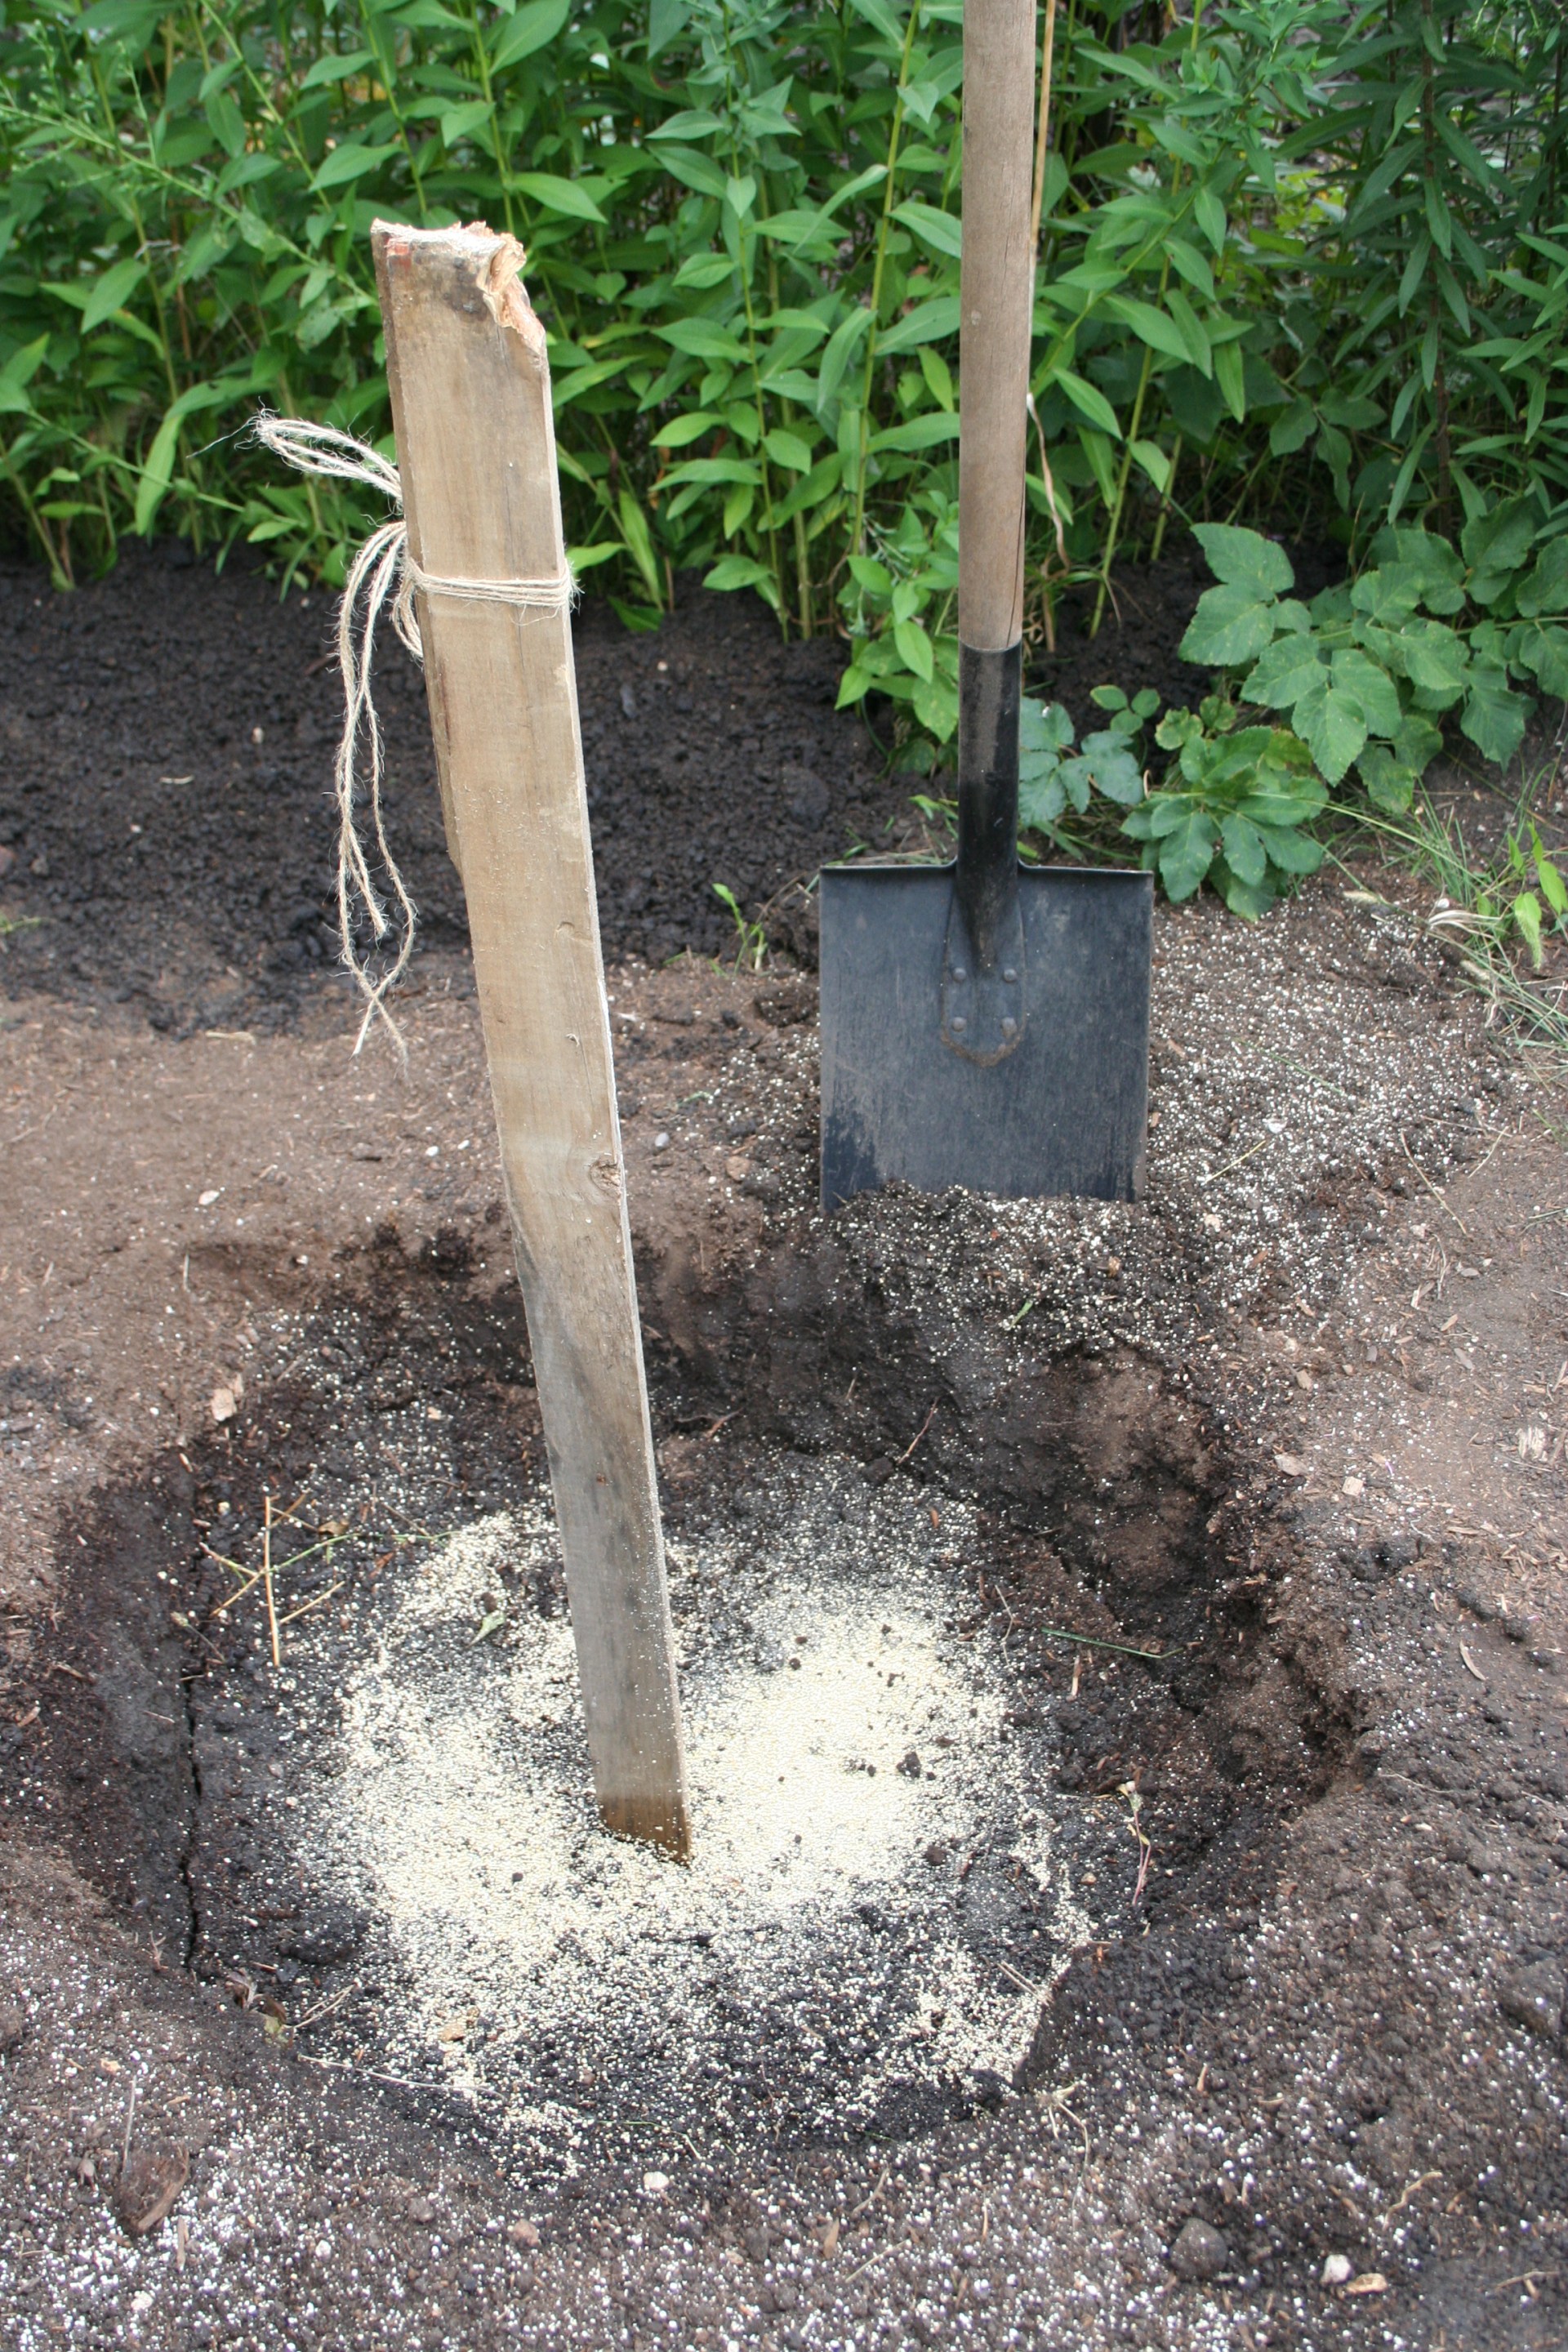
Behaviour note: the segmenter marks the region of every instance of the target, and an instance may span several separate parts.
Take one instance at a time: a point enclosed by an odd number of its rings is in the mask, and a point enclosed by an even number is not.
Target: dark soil
[[[331,1700],[445,1531],[542,1496],[542,1446],[418,700],[388,695],[405,782],[392,810],[429,923],[406,1083],[354,1062],[318,956],[277,966],[275,910],[321,889],[331,687],[305,679],[323,619],[240,572],[218,585],[151,557],[72,603],[13,572],[21,624],[78,668],[47,746],[10,705],[19,846],[0,905],[44,919],[6,944],[9,1185],[0,1209],[0,2060],[12,2126],[0,2162],[0,2304],[24,2352],[58,2341],[168,2346],[894,2345],[1546,2347],[1564,2326],[1564,1597],[1563,1097],[1528,1080],[1453,986],[1397,877],[1360,900],[1325,885],[1247,932],[1205,905],[1159,918],[1150,1195],[1137,1207],[879,1195],[826,1223],[813,1206],[815,985],[785,964],[756,978],[665,957],[708,920],[710,867],[760,903],[856,824],[901,823],[902,794],[832,705],[831,648],[779,649],[742,604],[709,600],[643,640],[585,623],[582,662],[606,915],[628,1181],[668,1528],[678,1547],[719,1532],[765,1555],[805,1474],[974,1527],[951,1573],[953,1624],[1003,1638],[1021,1691],[1007,1732],[1045,1757],[1091,1916],[1010,2082],[960,2082],[870,2131],[812,2136],[778,2102],[795,2060],[753,2019],[731,2018],[722,2088],[744,2126],[654,2137],[637,2158],[603,2090],[578,2086],[587,2154],[547,2177],[442,2084],[438,2053],[392,2065],[399,1980],[376,1961],[378,1922],[328,1889],[288,1827],[334,1759]],[[259,1593],[220,1606],[258,1551],[262,1499],[300,1495],[331,1550],[290,1570],[284,1689],[274,1678]],[[255,836],[187,815],[178,744],[216,743]],[[970,1874],[1015,1974],[1037,1931],[1029,1891],[983,1853]],[[775,787],[856,778],[856,793],[759,838],[752,793],[764,764]],[[1109,673],[1187,698],[1166,667],[1194,581],[1182,567],[1172,611],[1149,614],[1152,672]],[[134,2234],[146,2200],[190,2165],[167,2219]],[[1097,683],[1103,657],[1063,637],[1064,675]],[[548,1571],[515,1598],[531,1618],[563,1606]],[[320,730],[273,763],[274,730]],[[1127,1792],[1152,1846],[1142,1886]],[[133,733],[176,713],[153,755]]]
[[[7,937],[4,984],[136,1005],[159,1028],[285,1024],[315,998],[337,955],[331,782],[342,695],[329,647],[331,602],[321,591],[279,595],[261,569],[237,556],[216,579],[179,543],[128,548],[109,577],[69,596],[54,593],[30,569],[0,567],[0,896],[26,928]],[[628,633],[604,604],[587,604],[574,631],[604,950],[611,961],[719,951],[734,929],[712,886],[721,881],[774,942],[815,962],[815,912],[802,887],[824,862],[857,844],[904,843],[918,780],[895,774],[865,727],[834,710],[843,649],[832,637],[784,646],[760,602],[682,583],[679,609],[657,633]],[[1205,683],[1173,650],[1205,580],[1195,551],[1122,583],[1124,627],[1111,620],[1091,644],[1069,605],[1058,655],[1041,657],[1037,688],[1068,703],[1081,729],[1093,717],[1089,688],[1109,679],[1194,702]],[[460,883],[444,851],[422,677],[388,630],[379,652],[376,695],[388,744],[387,819],[430,949],[458,946],[466,932]],[[891,745],[891,712],[874,721]]]

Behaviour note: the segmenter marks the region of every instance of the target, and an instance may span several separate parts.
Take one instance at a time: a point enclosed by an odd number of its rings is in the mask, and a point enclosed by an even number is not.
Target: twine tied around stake
[[[416,910],[385,836],[381,797],[384,749],[373,693],[373,661],[376,626],[387,604],[395,633],[416,659],[423,663],[423,644],[414,604],[415,593],[559,614],[570,612],[578,590],[569,565],[552,578],[482,580],[426,572],[409,551],[398,469],[371,446],[335,428],[263,412],[255,419],[255,437],[270,452],[303,472],[358,483],[383,494],[399,511],[365,539],[351,566],[337,611],[337,657],[343,686],[344,718],[333,769],[340,831],[336,880],[342,961],[366,1002],[353,1051],[357,1055],[376,1018],[384,1024],[401,1058],[406,1059],[405,1041],[384,1000],[409,963],[416,930]],[[396,908],[397,946],[392,963],[376,976],[355,947],[354,905],[363,904],[378,943],[395,928],[374,880],[356,819],[361,731],[366,745],[364,782],[374,843]]]

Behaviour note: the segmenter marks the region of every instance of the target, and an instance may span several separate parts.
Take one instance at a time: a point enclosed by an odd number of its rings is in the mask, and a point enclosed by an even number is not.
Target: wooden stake
[[[1017,644],[1022,634],[1026,449],[1034,272],[1030,231],[1035,111],[1035,0],[967,0],[963,21],[964,101],[960,343],[961,411],[958,633],[962,645],[984,653],[1006,651]]]
[[[461,599],[435,591],[418,597],[426,683],[448,837],[462,877],[505,1181],[553,1486],[597,1798],[605,1825],[685,1855],[689,1842],[683,1748],[596,913],[569,618],[565,611]],[[410,553],[426,574],[473,581],[550,581],[565,566],[545,335],[519,282],[522,247],[480,226],[425,231],[375,223],[373,235]]]

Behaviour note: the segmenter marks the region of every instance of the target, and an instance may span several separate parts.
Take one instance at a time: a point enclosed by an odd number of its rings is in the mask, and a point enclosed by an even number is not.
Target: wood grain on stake
[[[448,842],[463,879],[500,1150],[550,1462],[598,1803],[606,1826],[685,1853],[689,1839],[682,1740],[596,916],[569,617],[565,613],[441,596],[419,596],[426,681]],[[544,333],[519,283],[522,247],[480,226],[425,232],[377,222],[373,234],[410,552],[427,575],[542,581],[565,567]]]

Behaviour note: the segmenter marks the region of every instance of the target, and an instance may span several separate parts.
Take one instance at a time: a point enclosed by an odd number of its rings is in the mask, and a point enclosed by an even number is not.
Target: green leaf
[[[658,328],[653,331],[677,350],[696,358],[724,361],[731,365],[740,364],[745,358],[744,346],[733,332],[711,319],[693,317],[676,320],[673,324]]]
[[[722,425],[723,419],[715,413],[697,409],[677,416],[652,436],[651,446],[672,449],[683,447]]]
[[[876,29],[895,50],[900,49],[903,42],[903,29],[885,0],[850,0],[857,14]]]
[[[1186,339],[1172,319],[1153,305],[1128,295],[1117,294],[1110,297],[1105,308],[1132,329],[1134,332],[1150,348],[1184,363],[1190,358]]]
[[[1321,774],[1331,784],[1339,783],[1366,742],[1368,729],[1360,703],[1352,695],[1333,690],[1326,673],[1297,702],[1293,714],[1295,730],[1308,746]]]
[[[924,413],[897,426],[872,435],[868,446],[872,452],[917,451],[959,438],[959,419],[957,415],[938,411]]]
[[[1263,835],[1248,819],[1237,813],[1221,818],[1220,829],[1226,859],[1234,873],[1244,882],[1259,886],[1265,879],[1268,860]]]
[[[1271,426],[1269,434],[1269,448],[1273,456],[1293,455],[1305,446],[1316,428],[1317,419],[1311,402],[1298,396]]]
[[[470,137],[491,120],[493,110],[489,101],[480,97],[447,109],[440,115],[439,124],[442,140],[449,149],[463,139]]]
[[[1068,800],[1078,814],[1083,814],[1088,811],[1092,786],[1092,772],[1089,762],[1080,756],[1061,761],[1058,772]]]
[[[1194,198],[1194,214],[1199,227],[1217,255],[1222,251],[1226,236],[1226,214],[1224,205],[1211,188],[1204,184],[1196,190]]]
[[[513,184],[542,208],[555,215],[605,224],[605,216],[595,200],[579,183],[552,173],[526,172],[516,174]]]
[[[1200,809],[1184,806],[1160,839],[1157,867],[1168,897],[1176,903],[1194,896],[1208,872],[1219,842],[1218,829],[1212,819]]]
[[[959,296],[946,294],[925,300],[894,322],[879,338],[879,352],[889,357],[957,335],[959,325]]]
[[[1533,825],[1531,831],[1531,846],[1532,859],[1542,896],[1559,921],[1568,915],[1568,883],[1554,862],[1547,854]]]
[[[1288,632],[1268,646],[1239,688],[1242,700],[1267,708],[1288,709],[1322,675],[1324,666],[1318,645],[1312,637]]]
[[[1519,589],[1516,609],[1525,618],[1534,618],[1543,614],[1561,614],[1568,611],[1568,535],[1552,541],[1542,551],[1535,565]]]
[[[802,474],[809,473],[813,462],[811,448],[798,435],[785,428],[777,427],[769,431],[762,444],[768,456],[778,465],[787,470]]]
[[[1428,699],[1428,707],[1444,708],[1457,700],[1464,690],[1468,661],[1468,648],[1456,632],[1439,621],[1423,620],[1407,624],[1399,639],[1399,654],[1411,684]]]
[[[1534,498],[1522,497],[1503,501],[1486,514],[1467,524],[1461,534],[1460,546],[1465,561],[1479,573],[1486,575],[1510,575],[1521,567],[1540,528],[1541,509]]]
[[[1360,775],[1373,805],[1384,814],[1399,817],[1409,810],[1419,778],[1415,769],[1397,757],[1394,751],[1384,744],[1368,744],[1358,761]]]
[[[1258,833],[1272,865],[1283,872],[1294,875],[1309,875],[1317,871],[1322,863],[1325,852],[1321,844],[1293,827],[1281,827],[1258,824]]]
[[[1268,877],[1260,884],[1249,883],[1235,873],[1226,861],[1221,860],[1213,877],[1229,910],[1247,920],[1258,920],[1268,911],[1276,895]]]
[[[1282,548],[1258,532],[1240,526],[1205,523],[1194,526],[1194,532],[1216,579],[1226,584],[1246,587],[1260,597],[1285,593],[1294,586],[1294,572]]]
[[[1135,806],[1144,796],[1142,772],[1138,761],[1129,749],[1126,736],[1112,730],[1097,730],[1084,737],[1080,758],[1095,788],[1106,797],[1123,806]]]
[[[1230,341],[1215,346],[1213,356],[1215,380],[1234,419],[1238,423],[1246,421],[1247,404],[1244,358],[1240,343]]]
[[[630,488],[622,488],[617,499],[617,511],[626,546],[656,607],[662,606],[665,583],[646,517]]]
[[[871,322],[871,310],[866,306],[856,306],[835,328],[824,351],[817,379],[817,404],[820,411],[837,396],[839,384]]]
[[[1544,693],[1568,701],[1568,629],[1559,625],[1531,622],[1523,627],[1510,654],[1513,668],[1525,670],[1535,677]]]
[[[500,19],[492,28],[493,44],[489,54],[492,72],[502,71],[554,40],[564,27],[570,15],[571,0],[528,0],[509,18]]]
[[[1039,704],[1025,699],[1020,709],[1020,752],[1023,759],[1063,752],[1072,748],[1075,739],[1075,730],[1069,715],[1064,706],[1056,703]]]
[[[1421,775],[1442,748],[1442,732],[1433,722],[1418,711],[1405,711],[1392,741],[1394,757]]]
[[[952,373],[946,362],[938,352],[928,346],[921,349],[919,358],[921,373],[929,390],[943,410],[952,414],[957,406]]]
[[[163,416],[143,465],[134,506],[134,527],[139,535],[147,536],[171,480],[181,428],[187,415],[237,398],[239,386],[211,383],[190,387],[173,403]]]
[[[703,579],[702,585],[706,588],[726,591],[748,587],[771,588],[774,585],[773,575],[766,566],[753,559],[738,553],[722,556]]]
[[[922,625],[912,617],[894,623],[893,636],[900,656],[909,669],[921,678],[929,681],[934,675],[933,649],[931,639]]]
[[[146,262],[133,257],[114,264],[94,284],[82,314],[81,332],[86,335],[117,311],[146,274]]]
[[[1464,600],[1464,567],[1458,554],[1446,540],[1421,528],[1400,528],[1379,535],[1372,549],[1376,562],[1393,561],[1409,566],[1418,584],[1420,599],[1433,614],[1452,614],[1461,611]]]
[[[650,0],[647,57],[650,62],[682,34],[689,19],[691,0]]]
[[[910,229],[935,251],[955,259],[962,257],[962,222],[957,216],[920,200],[908,200],[894,207],[893,217]]]
[[[658,149],[659,158],[671,176],[699,193],[721,201],[725,194],[726,175],[710,159],[689,146],[672,145]]]
[[[868,593],[882,598],[890,598],[893,589],[893,577],[887,566],[876,559],[852,553],[848,558],[848,567],[856,583]]]
[[[244,118],[232,96],[226,89],[216,89],[205,100],[205,110],[210,127],[231,159],[245,152],[247,132]]]
[[[947,679],[939,674],[931,680],[918,683],[911,699],[911,706],[918,721],[941,742],[947,742],[956,730],[959,716],[958,693]]]
[[[377,64],[374,53],[367,49],[357,49],[342,54],[329,52],[317,59],[302,78],[300,89],[307,89],[338,82],[363,73],[368,68]]]
[[[1397,689],[1385,671],[1359,648],[1337,649],[1331,656],[1332,681],[1335,693],[1349,694],[1360,704],[1369,733],[1392,739],[1399,729],[1402,714]]]
[[[1021,780],[1019,794],[1019,823],[1022,829],[1048,832],[1065,813],[1066,791],[1058,766],[1053,766],[1047,773]]]
[[[1488,760],[1505,767],[1517,751],[1522,740],[1531,705],[1524,697],[1508,689],[1505,672],[1500,668],[1478,664],[1470,670],[1468,692],[1460,719],[1461,730]]]
[[[1528,890],[1514,898],[1510,909],[1511,916],[1528,949],[1533,968],[1539,971],[1543,961],[1542,909],[1540,901],[1534,893]]]
[[[318,192],[346,184],[382,168],[391,157],[403,152],[396,142],[376,146],[369,146],[349,140],[328,153],[311,183],[313,191]]]
[[[1205,592],[1177,651],[1184,660],[1218,667],[1233,667],[1255,661],[1269,644],[1275,632],[1269,609],[1250,588],[1238,584],[1224,584]]]
[[[569,548],[567,553],[569,565],[574,574],[578,575],[624,553],[621,541],[614,540]]]
[[[1059,386],[1072,404],[1091,426],[1115,439],[1121,438],[1121,429],[1110,404],[1099,389],[1070,370],[1058,367],[1048,381]]]

